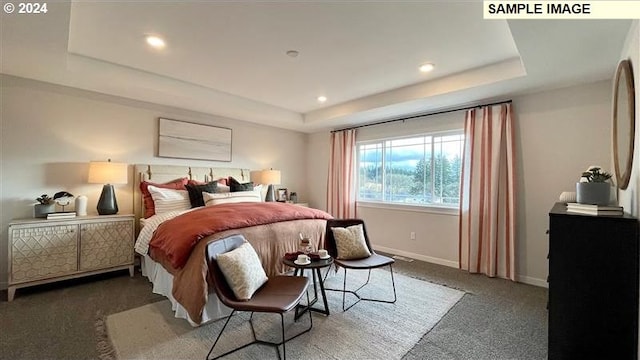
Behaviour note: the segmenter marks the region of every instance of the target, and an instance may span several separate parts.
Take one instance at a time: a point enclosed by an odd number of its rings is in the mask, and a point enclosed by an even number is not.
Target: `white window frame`
[[[385,175],[386,163],[385,154],[387,150],[385,142],[394,140],[398,140],[429,136],[434,137],[441,137],[453,135],[464,135],[464,129],[459,129],[419,133],[408,135],[379,138],[356,142],[356,160],[355,165],[356,183],[355,185],[357,206],[372,208],[384,208],[394,210],[402,210],[424,212],[454,215],[458,215],[459,204],[443,204],[437,203],[421,204],[394,202],[389,201],[365,200],[360,200],[360,178],[359,174],[360,166],[360,146],[374,144],[382,143],[382,192],[384,198],[386,183]],[[435,142],[431,141],[431,155],[433,159]],[[464,152],[464,140],[463,142],[463,150]],[[434,171],[431,176],[435,176]]]

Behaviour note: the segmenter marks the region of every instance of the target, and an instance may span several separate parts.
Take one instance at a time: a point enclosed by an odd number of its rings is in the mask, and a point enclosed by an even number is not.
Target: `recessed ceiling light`
[[[290,50],[286,52],[286,55],[290,57],[295,58],[299,55],[299,51],[295,50]]]
[[[428,72],[432,71],[435,67],[436,66],[432,63],[425,63],[420,66],[419,69],[422,72]]]
[[[317,99],[318,102],[323,103],[327,101],[327,97],[325,96],[319,96]]]
[[[157,36],[149,35],[150,36],[146,36],[146,42],[151,46],[157,49],[161,49],[165,47],[165,41],[161,38]]]

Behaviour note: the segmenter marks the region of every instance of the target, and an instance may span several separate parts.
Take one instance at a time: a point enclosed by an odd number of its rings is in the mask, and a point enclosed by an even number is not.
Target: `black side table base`
[[[307,265],[297,265],[291,260],[283,259],[283,264],[293,268],[294,269],[293,276],[304,276],[304,270],[311,270],[312,275],[314,298],[309,300],[307,304],[297,304],[295,312],[295,319],[296,321],[307,311],[323,314],[328,316],[330,313],[323,278],[321,274],[321,269],[323,268],[330,267],[333,262],[333,258],[330,258],[313,261]],[[324,308],[313,307],[318,301],[320,297],[322,297]],[[320,288],[320,294],[318,294],[318,284]]]
[[[312,275],[314,291],[314,298],[306,305],[298,304],[296,307],[295,315],[294,319],[296,320],[303,315],[307,311],[311,311],[322,314],[326,315],[330,315],[326,294],[325,288],[322,279],[320,268],[313,269],[309,269],[312,271]],[[320,285],[321,294],[323,301],[324,309],[316,308],[312,306],[318,301],[317,284],[319,281]],[[300,272],[300,276],[304,276],[304,268],[296,268],[294,271],[294,276],[297,276],[298,272]]]

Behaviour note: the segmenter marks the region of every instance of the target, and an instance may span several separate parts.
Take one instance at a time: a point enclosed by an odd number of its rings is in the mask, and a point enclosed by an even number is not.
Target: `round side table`
[[[334,262],[332,257],[325,259],[313,259],[308,265],[299,265],[293,262],[295,261],[284,258],[282,259],[283,264],[294,268],[293,276],[304,276],[304,271],[309,269],[312,273],[312,277],[314,290],[314,299],[310,300],[310,303],[306,305],[299,304],[296,308],[295,318],[296,320],[307,311],[312,311],[326,315],[330,314],[326,296],[325,288],[321,274],[321,269],[331,266]],[[321,309],[312,307],[318,300],[318,295],[317,286],[319,284],[321,296],[323,301],[324,309]]]

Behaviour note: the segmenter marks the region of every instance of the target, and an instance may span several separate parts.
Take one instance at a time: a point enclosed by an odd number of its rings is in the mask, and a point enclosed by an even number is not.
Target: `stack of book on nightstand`
[[[592,215],[624,215],[623,206],[609,205],[604,206],[602,205],[597,205],[574,203],[567,203],[567,213],[576,213]]]
[[[47,218],[48,220],[55,219],[61,219],[72,218],[76,217],[76,212],[72,211],[69,211],[65,212],[61,212],[49,213],[47,214]]]

